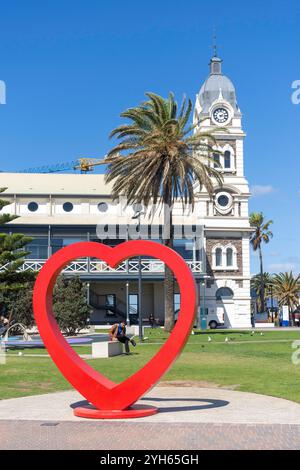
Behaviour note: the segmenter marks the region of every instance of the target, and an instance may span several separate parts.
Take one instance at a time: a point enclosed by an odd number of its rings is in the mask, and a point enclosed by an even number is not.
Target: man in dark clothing
[[[109,332],[110,339],[111,341],[115,341],[117,340],[122,343],[125,344],[125,350],[126,354],[130,354],[129,341],[134,347],[136,346],[136,342],[132,339],[131,339],[127,336],[126,335],[126,325],[125,321],[122,321],[122,322],[118,324],[114,324],[111,328]]]
[[[152,312],[149,316],[149,323],[152,329],[154,328],[155,320],[153,313]]]

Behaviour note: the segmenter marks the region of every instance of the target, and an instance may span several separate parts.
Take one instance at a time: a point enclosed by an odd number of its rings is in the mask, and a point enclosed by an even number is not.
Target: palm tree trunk
[[[172,270],[171,270],[165,265],[164,295],[164,299],[165,317],[164,327],[166,331],[171,332],[174,326],[174,278]],[[170,248],[173,248],[173,225],[171,204],[171,200],[169,199],[167,204],[164,205],[164,245]]]
[[[260,307],[260,311],[263,312],[264,312],[265,308],[265,293],[264,278],[263,261],[261,245],[259,245],[259,250],[260,268],[260,303],[261,303]]]

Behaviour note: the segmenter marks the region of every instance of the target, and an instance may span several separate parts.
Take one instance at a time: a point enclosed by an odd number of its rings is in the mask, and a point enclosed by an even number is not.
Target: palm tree
[[[260,302],[261,312],[263,312],[265,308],[264,281],[263,257],[262,254],[262,242],[268,243],[273,236],[272,232],[269,228],[273,221],[271,220],[266,221],[262,212],[258,213],[252,212],[249,219],[250,224],[255,230],[251,237],[250,242],[252,246],[254,251],[259,250],[260,268],[260,277],[261,281],[260,286]]]
[[[289,309],[290,320],[291,322],[291,314],[294,309],[299,305],[300,281],[300,275],[294,277],[292,273],[285,272],[285,273],[274,274],[274,292],[278,300],[279,306],[287,305]]]
[[[184,208],[187,204],[194,208],[195,183],[199,183],[200,189],[204,186],[211,196],[214,192],[214,183],[222,185],[222,177],[213,164],[213,147],[216,142],[212,133],[194,132],[196,125],[188,125],[191,114],[192,106],[191,101],[184,98],[179,110],[176,102],[172,93],[166,99],[153,93],[146,93],[148,100],[135,108],[131,108],[122,113],[121,117],[129,119],[130,123],[119,126],[111,132],[111,137],[115,136],[122,141],[108,153],[107,160],[108,166],[106,178],[106,182],[114,181],[112,193],[115,199],[121,194],[127,197],[127,204],[137,203],[144,204],[145,208],[151,203],[157,208],[163,205],[165,210],[164,225],[164,244],[169,247],[173,247],[172,212],[173,203],[177,200],[181,200]],[[164,291],[165,297],[165,330],[171,331],[174,324],[174,285],[172,272],[166,266],[165,273]]]
[[[251,280],[250,285],[251,283],[251,289],[254,290],[257,296],[257,303],[258,311],[262,311],[264,310],[262,306],[261,305],[261,295],[260,297],[261,289],[261,274],[257,274],[252,277]],[[271,274],[267,272],[264,272],[263,274],[264,296],[265,299],[267,293],[271,291],[271,286],[273,286],[273,278]]]

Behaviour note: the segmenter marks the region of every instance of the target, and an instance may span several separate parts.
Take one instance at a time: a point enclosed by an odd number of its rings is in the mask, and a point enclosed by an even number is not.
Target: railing
[[[119,265],[113,268],[103,261],[97,260],[76,260],[69,263],[62,271],[63,273],[70,274],[106,274],[110,275],[117,274],[138,274],[139,270],[139,261],[135,259],[121,262]],[[141,259],[141,272],[144,274],[163,274],[165,269],[162,261],[150,259]],[[47,260],[25,260],[24,264],[19,269],[19,271],[32,271],[36,272],[40,271]],[[185,260],[187,264],[193,273],[202,273],[202,261]],[[8,268],[8,264],[7,264],[0,267],[0,272],[4,271]]]

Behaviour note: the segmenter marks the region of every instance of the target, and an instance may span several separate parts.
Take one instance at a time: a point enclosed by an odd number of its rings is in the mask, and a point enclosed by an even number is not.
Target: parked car
[[[210,329],[215,329],[218,327],[224,327],[224,316],[225,316],[223,308],[216,309],[214,308],[208,308],[207,310],[206,308],[207,324]]]
[[[211,329],[215,329],[218,327],[224,327],[224,310],[220,309],[219,312],[212,308],[207,308],[205,309],[205,313],[207,320],[207,326]],[[175,324],[178,318],[179,310],[178,308],[175,312]],[[195,316],[195,322],[194,327],[197,327],[197,319]]]

